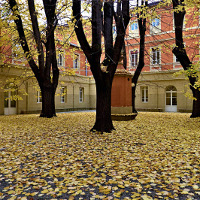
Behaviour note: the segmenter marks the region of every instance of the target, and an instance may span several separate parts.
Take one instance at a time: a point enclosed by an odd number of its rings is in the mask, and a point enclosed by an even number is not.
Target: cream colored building
[[[5,66],[0,69],[0,79],[1,83],[0,94],[0,114],[3,115],[31,113],[40,113],[42,107],[41,98],[41,94],[37,83],[35,78],[27,78],[27,75],[22,78],[22,74],[25,72],[23,67],[18,68],[12,67],[7,67]],[[73,110],[84,110],[95,109],[96,103],[96,92],[94,79],[91,77],[80,75],[68,75],[62,76],[62,73],[59,79],[59,83],[55,97],[56,111],[61,112]],[[11,99],[17,97],[19,98],[16,101]],[[13,83],[18,83],[16,88]]]
[[[139,111],[150,111],[173,112],[192,112],[192,99],[185,96],[187,92],[191,93],[188,87],[188,82],[185,77],[180,75],[176,76],[173,75],[175,71],[171,70],[172,71],[165,71],[143,72],[140,77],[136,90],[136,109]]]

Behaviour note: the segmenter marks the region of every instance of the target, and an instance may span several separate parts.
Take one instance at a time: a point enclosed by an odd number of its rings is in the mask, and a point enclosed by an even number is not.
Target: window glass
[[[160,64],[160,49],[158,48],[152,48],[152,62],[153,66],[155,64]]]
[[[156,27],[159,26],[160,22],[160,19],[156,18],[155,17],[152,21],[152,26]]]
[[[16,102],[17,101],[13,100],[13,98],[16,94],[16,92],[15,91],[11,91],[11,107],[16,107]]]
[[[79,88],[79,101],[81,104],[84,100],[84,88]]]
[[[61,54],[60,52],[58,55],[58,66],[63,66],[64,61],[63,56],[62,52]]]
[[[142,102],[146,102],[144,103],[148,102],[148,87],[146,86],[142,86],[141,89],[142,98]]]
[[[172,105],[177,105],[177,98],[175,97],[176,98],[172,98]]]
[[[138,52],[136,49],[135,51],[131,51],[131,66],[133,67],[137,65],[138,61]]]
[[[171,105],[169,106],[177,105],[177,91],[176,87],[175,87],[171,85],[172,86],[168,86],[166,89],[166,105]]]
[[[8,101],[9,95],[7,90],[5,93],[4,91],[4,107],[8,108],[6,107],[8,107]]]
[[[73,66],[75,69],[79,68],[79,58],[80,58],[79,54],[74,54],[74,57]]]
[[[65,87],[62,87],[61,90],[61,103],[65,103],[66,101],[66,91],[67,91]]]
[[[131,24],[131,31],[134,31],[138,29],[138,24],[139,23],[135,22]]]
[[[166,105],[171,105],[171,98],[170,97],[168,98],[167,96],[166,101]]]
[[[42,95],[41,91],[37,91],[37,103],[41,103],[42,101]]]

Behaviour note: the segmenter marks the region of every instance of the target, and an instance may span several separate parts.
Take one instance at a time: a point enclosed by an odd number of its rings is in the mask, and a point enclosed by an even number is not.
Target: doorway
[[[165,111],[168,112],[177,112],[177,91],[176,87],[172,86],[168,86],[166,89],[166,100]]]
[[[9,89],[5,89],[4,92],[4,114],[7,115],[11,115],[16,114],[16,100],[14,98],[16,94],[16,90],[12,88],[7,88]]]

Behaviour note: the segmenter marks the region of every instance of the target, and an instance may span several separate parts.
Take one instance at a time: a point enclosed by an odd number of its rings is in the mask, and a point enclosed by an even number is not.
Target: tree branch
[[[77,37],[82,49],[84,52],[86,56],[89,63],[91,63],[91,57],[92,53],[91,48],[86,38],[85,34],[83,30],[83,27],[81,17],[81,0],[73,0],[73,4],[72,8],[73,12],[73,15],[76,21],[75,22],[75,30]]]
[[[21,17],[19,13],[18,6],[16,2],[16,0],[9,0],[9,4],[11,9],[13,13],[13,16],[15,16],[15,21],[14,19],[19,36],[21,45],[26,57],[29,64],[31,68],[35,75],[35,76],[39,83],[40,83],[40,77],[38,67],[35,62],[30,52],[30,51],[25,35],[23,26]]]
[[[37,50],[39,55],[38,56],[39,65],[40,75],[43,76],[44,76],[44,53],[42,44],[41,37],[38,24],[38,21],[35,9],[34,0],[28,0],[29,11],[30,13],[32,23],[33,33],[36,43]]]

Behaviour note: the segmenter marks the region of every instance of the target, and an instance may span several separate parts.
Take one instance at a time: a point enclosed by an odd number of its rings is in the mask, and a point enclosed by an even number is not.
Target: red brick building
[[[151,9],[147,12],[152,13],[152,17],[153,18],[147,19],[147,26],[145,42],[145,64],[137,86],[136,103],[137,110],[171,111],[185,111],[190,112],[192,108],[192,100],[187,98],[184,94],[188,91],[184,85],[188,85],[188,81],[186,81],[184,76],[173,76],[174,73],[182,69],[182,67],[179,62],[172,53],[172,50],[175,45],[175,37],[172,5],[164,6],[156,10],[156,16],[153,12],[156,3],[148,5]],[[199,15],[199,10],[196,8],[187,8],[184,23],[184,41],[186,50],[191,61],[195,63],[199,61],[199,43],[200,32],[199,28],[200,24]],[[126,46],[128,58],[128,70],[134,73],[139,59],[139,30],[136,17],[132,17],[130,23],[126,42]]]

